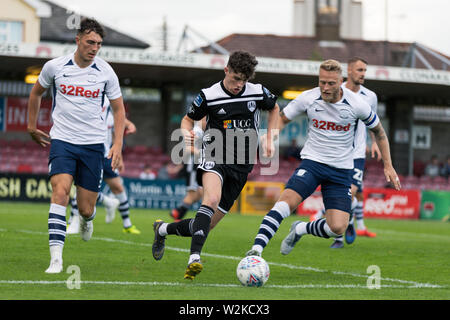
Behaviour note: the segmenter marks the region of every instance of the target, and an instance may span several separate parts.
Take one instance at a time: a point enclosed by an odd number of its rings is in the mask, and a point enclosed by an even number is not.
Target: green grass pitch
[[[112,224],[105,224],[105,211],[101,206],[94,222],[94,237],[88,242],[82,241],[79,235],[67,235],[64,251],[64,272],[52,276],[44,273],[49,263],[48,236],[47,232],[48,204],[14,203],[0,202],[0,300],[30,299],[137,300],[332,300],[338,299],[445,300],[450,299],[450,224],[438,221],[406,221],[366,219],[366,225],[378,234],[376,238],[359,238],[351,245],[347,245],[342,249],[330,249],[331,240],[307,236],[302,238],[290,255],[284,256],[279,253],[280,244],[290,226],[299,217],[293,216],[286,219],[262,255],[269,263],[271,274],[268,282],[262,288],[248,288],[240,285],[235,274],[237,264],[251,246],[260,224],[262,216],[227,215],[210,234],[204,247],[202,258],[204,269],[193,282],[183,279],[189,253],[190,238],[172,236],[167,238],[164,258],[160,262],[152,259],[151,248],[153,237],[152,223],[159,217],[169,222],[168,210],[152,210],[132,209],[130,217],[135,225],[142,231],[141,235],[124,234],[119,213]],[[367,284],[376,285],[376,274],[368,266],[374,266],[379,272],[379,288],[370,289]],[[81,281],[78,289],[72,280],[77,273]]]

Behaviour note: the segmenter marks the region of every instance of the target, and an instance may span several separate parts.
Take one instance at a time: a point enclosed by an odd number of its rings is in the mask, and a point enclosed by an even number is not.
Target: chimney
[[[293,35],[311,37],[315,37],[319,40],[334,41],[338,41],[342,39],[362,39],[362,5],[360,1],[354,0],[293,0],[294,4],[293,15]]]
[[[316,37],[318,40],[335,41],[339,41],[340,39],[339,27],[340,27],[339,19],[340,7],[341,0],[316,0],[315,12],[316,16]]]

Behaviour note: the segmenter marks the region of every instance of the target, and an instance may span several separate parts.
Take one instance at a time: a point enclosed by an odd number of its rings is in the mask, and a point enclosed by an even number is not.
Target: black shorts
[[[231,165],[210,163],[207,162],[206,164],[200,164],[197,169],[197,182],[199,186],[202,186],[202,176],[204,172],[213,172],[217,174],[220,178],[222,182],[222,188],[221,199],[218,206],[218,210],[225,214],[229,211],[238,197],[241,191],[245,185],[247,181],[248,173],[238,171],[233,169]]]

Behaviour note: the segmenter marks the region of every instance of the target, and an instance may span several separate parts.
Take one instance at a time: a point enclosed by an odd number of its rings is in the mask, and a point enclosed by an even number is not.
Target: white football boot
[[[79,216],[76,216],[74,215],[67,229],[66,234],[77,234],[79,233],[80,223]]]
[[[79,219],[80,231],[81,238],[85,241],[89,241],[90,240],[93,233],[93,221],[87,221],[80,215]]]
[[[110,223],[114,220],[116,211],[120,204],[120,201],[116,198],[109,197],[105,195],[104,194],[104,199],[103,203],[105,207],[106,211],[106,215],[105,220],[106,223]]]
[[[50,274],[54,274],[62,272],[63,268],[63,264],[62,255],[63,247],[61,246],[51,246],[50,248],[50,252],[51,258],[50,265],[45,272],[46,273]]]

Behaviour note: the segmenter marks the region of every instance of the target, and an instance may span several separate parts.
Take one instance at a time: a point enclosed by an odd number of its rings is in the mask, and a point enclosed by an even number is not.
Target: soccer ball
[[[236,272],[237,277],[243,286],[254,287],[254,286],[259,287],[265,284],[269,278],[270,272],[269,267],[266,261],[262,257],[256,256],[247,256],[239,262]]]

